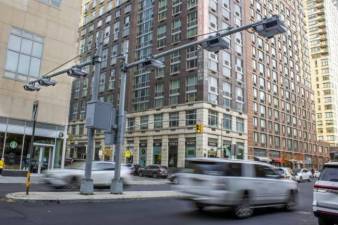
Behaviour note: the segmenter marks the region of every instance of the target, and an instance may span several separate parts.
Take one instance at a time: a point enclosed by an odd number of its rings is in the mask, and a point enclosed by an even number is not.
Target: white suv
[[[288,179],[282,179],[282,176],[278,174],[274,167],[268,164],[253,161],[239,160],[211,159],[202,158],[187,160],[185,172],[177,174],[178,183],[177,190],[187,194],[187,199],[193,201],[198,209],[201,210],[206,206],[214,206],[229,207],[233,209],[236,217],[243,218],[251,216],[254,208],[277,206],[281,206],[291,210],[297,203],[298,186],[295,181]]]
[[[329,225],[338,224],[338,162],[331,162],[325,164],[318,181],[315,183],[314,187],[313,210],[314,213],[318,218],[319,225]]]

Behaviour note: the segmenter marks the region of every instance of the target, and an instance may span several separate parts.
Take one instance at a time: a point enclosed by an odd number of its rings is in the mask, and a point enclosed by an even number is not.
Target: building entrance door
[[[46,144],[38,143],[34,143],[34,154],[32,160],[32,164],[33,172],[40,174],[43,170],[47,170],[52,169],[54,168],[55,150],[55,145]]]

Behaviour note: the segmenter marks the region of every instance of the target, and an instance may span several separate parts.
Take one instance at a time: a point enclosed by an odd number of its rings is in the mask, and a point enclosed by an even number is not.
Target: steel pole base
[[[93,195],[94,193],[94,188],[93,179],[85,179],[85,178],[81,180],[80,193],[80,194],[85,195]]]
[[[123,180],[121,179],[117,180],[113,179],[111,185],[111,194],[123,194]]]

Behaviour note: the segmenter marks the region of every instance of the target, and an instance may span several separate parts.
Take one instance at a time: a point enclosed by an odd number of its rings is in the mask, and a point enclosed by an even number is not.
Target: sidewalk
[[[118,195],[112,194],[109,192],[97,192],[93,195],[82,195],[78,192],[31,192],[28,196],[23,192],[19,192],[7,194],[6,198],[11,201],[32,202],[55,202],[59,203],[63,202],[66,203],[89,202],[109,202],[119,200],[137,200],[159,198],[182,198],[186,196],[184,194],[173,191],[127,191],[122,194]]]
[[[144,177],[132,176],[129,181],[130,185],[160,185],[169,184],[170,182],[166,179],[160,179],[148,178]],[[12,184],[16,183],[23,184],[25,183],[25,177],[19,177],[1,176],[0,174],[0,184]],[[36,184],[44,182],[42,180],[43,175],[33,174],[31,178],[31,183]]]
[[[26,177],[17,177],[5,176],[1,176],[0,174],[0,184],[16,184],[14,183],[24,184],[26,179]],[[31,183],[32,183],[36,184],[41,183],[41,175],[33,174],[31,177]]]

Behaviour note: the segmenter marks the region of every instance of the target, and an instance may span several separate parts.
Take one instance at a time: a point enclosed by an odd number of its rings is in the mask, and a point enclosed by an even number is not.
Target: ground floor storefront
[[[276,166],[288,167],[292,169],[307,168],[312,169],[320,169],[323,164],[329,160],[325,155],[311,154],[304,153],[298,152],[289,152],[271,149],[252,148],[252,153],[249,157],[249,159],[270,163]]]
[[[186,159],[199,157],[206,158],[246,159],[247,159],[247,145],[245,140],[240,138],[226,137],[218,137],[213,134],[200,134],[198,135],[190,133],[191,134],[165,135],[156,135],[158,136],[149,135],[137,136],[133,137],[127,136],[122,156],[123,163],[140,164],[138,165],[145,166],[153,164],[158,164],[174,168],[180,168],[184,167]],[[95,153],[93,157],[94,160],[112,160],[114,156],[114,146],[105,146],[102,140],[97,139],[95,142]],[[86,148],[87,146],[85,142],[72,142],[68,144],[67,156],[77,161],[85,160],[86,155]]]
[[[18,170],[26,170],[28,166],[27,159],[29,156],[29,148],[31,141],[32,127],[30,121],[18,120],[17,119],[1,118],[0,123],[0,155],[5,161],[5,169]],[[34,172],[40,172],[45,169],[60,168],[62,164],[63,142],[64,130],[63,126],[40,123],[37,123],[36,128],[34,142],[33,144],[34,148],[32,159],[32,164],[36,165]]]

